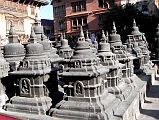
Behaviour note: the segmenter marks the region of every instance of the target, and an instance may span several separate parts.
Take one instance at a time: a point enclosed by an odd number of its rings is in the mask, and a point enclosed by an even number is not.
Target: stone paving
[[[141,113],[138,120],[159,120],[159,81],[155,81],[152,85],[147,95],[145,102],[142,106]]]

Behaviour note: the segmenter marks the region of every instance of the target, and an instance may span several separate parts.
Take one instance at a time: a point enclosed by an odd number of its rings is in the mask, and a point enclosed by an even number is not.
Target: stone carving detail
[[[19,82],[20,92],[21,95],[24,96],[31,94],[30,93],[30,80],[27,78],[21,78]]]
[[[75,83],[75,94],[78,95],[82,95],[83,93],[83,87],[82,83],[78,81],[78,82]]]

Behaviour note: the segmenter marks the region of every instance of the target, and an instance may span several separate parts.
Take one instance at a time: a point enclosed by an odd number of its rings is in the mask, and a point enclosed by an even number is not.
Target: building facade
[[[54,21],[52,20],[45,19],[41,19],[41,24],[43,27],[44,33],[51,41],[53,38],[54,30],[53,25]]]
[[[33,0],[20,0],[22,1],[16,0],[0,0],[0,25],[1,25],[0,29],[0,33],[1,39],[4,39],[6,35],[8,35],[11,22],[16,28],[18,36],[19,34],[19,39],[23,42],[27,39],[30,34],[31,28],[31,24],[34,22],[35,14],[39,14],[39,9],[41,5],[44,5],[49,3],[45,1],[41,2],[37,2]],[[2,41],[1,44],[3,44]]]
[[[52,3],[53,7],[54,19],[54,28],[55,36],[60,34],[61,32],[65,32],[68,34],[77,34],[75,33],[79,32],[79,27],[82,26],[85,31],[87,29],[92,32],[99,31],[99,24],[100,14],[106,12],[110,5],[109,1],[105,0],[67,0],[53,0]]]

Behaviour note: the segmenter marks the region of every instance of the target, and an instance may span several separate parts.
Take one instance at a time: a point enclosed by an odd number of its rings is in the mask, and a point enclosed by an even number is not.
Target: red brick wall
[[[87,11],[82,11],[84,12],[82,13],[87,12],[89,13],[87,18],[88,28],[89,30],[94,31],[94,30],[98,31],[99,29],[98,22],[99,24],[98,15],[96,15],[97,11],[99,11],[102,9],[98,7],[98,0],[87,0],[86,7]],[[65,5],[66,9],[66,16],[72,16],[70,17],[66,17],[67,31],[69,33],[73,32],[72,31],[72,23],[71,18],[76,17],[78,17],[73,15],[78,14],[79,14],[79,12],[77,13],[72,13],[72,9],[71,2],[81,1],[79,0],[67,0],[67,2],[63,0],[61,1],[63,2],[57,3],[54,2],[53,4],[55,8],[57,6]],[[57,20],[60,18],[53,18],[55,19],[54,26],[55,30],[55,34],[57,34],[59,29],[58,30],[58,26],[59,28]]]

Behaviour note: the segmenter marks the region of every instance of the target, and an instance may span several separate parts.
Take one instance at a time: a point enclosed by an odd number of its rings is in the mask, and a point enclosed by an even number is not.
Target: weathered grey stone
[[[47,55],[45,55],[43,47],[40,43],[37,43],[35,34],[33,29],[32,29],[30,37],[30,42],[26,47],[26,55],[24,59],[21,63],[17,71],[9,72],[10,76],[13,76],[15,84],[16,85],[18,89],[16,92],[16,96],[12,97],[9,102],[5,106],[5,110],[10,111],[22,112],[34,114],[46,114],[46,113],[49,109],[51,105],[51,98],[47,97],[48,95],[47,89],[43,82],[48,80],[48,73],[50,73],[51,69],[51,64],[49,59]]]
[[[73,51],[68,44],[68,41],[65,37],[65,33],[64,36],[61,34],[61,39],[60,37],[61,42],[61,46],[59,48],[58,52],[59,56],[65,59],[69,59],[73,54]]]
[[[18,35],[16,35],[16,29],[15,31],[14,26],[15,25],[11,24],[8,39],[9,37],[9,43],[4,46],[4,56],[7,62],[9,62],[10,66],[10,71],[16,71],[19,65],[20,61],[22,61],[24,59],[25,53],[23,45],[18,42]]]
[[[115,107],[120,100],[116,98],[113,94],[108,93],[106,89],[107,87],[106,73],[108,72],[108,69],[100,64],[99,61],[100,60],[96,55],[92,53],[92,51],[89,46],[89,43],[85,41],[83,31],[81,26],[81,31],[80,36],[78,40],[77,46],[75,49],[74,54],[68,62],[65,62],[63,71],[64,72],[60,73],[61,79],[64,83],[64,90],[66,94],[66,99],[68,100],[64,100],[59,103],[53,108],[50,110],[50,114],[53,116],[61,117],[62,116],[69,119],[89,119],[96,120],[98,119],[103,120],[107,120],[113,113],[112,109],[110,107],[111,101],[119,101],[114,104]],[[106,114],[106,110],[110,112]]]

